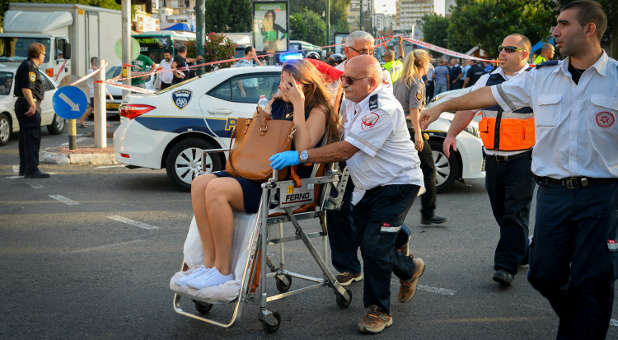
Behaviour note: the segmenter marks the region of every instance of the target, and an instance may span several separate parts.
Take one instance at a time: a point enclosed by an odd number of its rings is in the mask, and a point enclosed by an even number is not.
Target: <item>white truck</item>
[[[112,65],[120,64],[121,60],[115,51],[116,44],[121,38],[121,11],[89,6],[70,4],[40,3],[10,3],[9,7],[4,16],[4,33],[0,33],[0,63],[19,63],[27,58],[27,50],[31,43],[36,41],[45,45],[47,54],[44,63],[38,68],[58,83],[67,75],[71,74],[77,76],[85,75],[90,67],[90,57],[96,57],[107,60]]]

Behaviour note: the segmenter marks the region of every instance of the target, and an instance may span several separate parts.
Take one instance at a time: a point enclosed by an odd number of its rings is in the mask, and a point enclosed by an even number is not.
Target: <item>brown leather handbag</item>
[[[290,150],[292,143],[295,130],[293,121],[283,120],[272,120],[260,115],[256,118],[251,120],[243,118],[238,119],[231,143],[234,144],[226,164],[226,170],[230,175],[257,181],[265,181],[272,176],[273,169],[271,168],[269,158],[274,154],[285,151]]]

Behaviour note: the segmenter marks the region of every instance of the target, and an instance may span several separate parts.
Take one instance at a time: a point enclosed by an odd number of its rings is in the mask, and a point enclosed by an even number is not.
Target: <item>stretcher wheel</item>
[[[213,305],[209,303],[193,300],[195,307],[196,310],[201,314],[206,314],[212,309]]]
[[[272,314],[273,318],[269,318],[262,320],[262,322],[263,328],[266,333],[272,333],[276,332],[279,328],[281,321],[281,317],[279,313],[277,312],[272,312]]]
[[[276,283],[276,287],[278,291],[282,293],[286,292],[290,289],[292,282],[292,278],[291,276],[287,274],[282,274],[284,275],[278,275],[275,277]]]
[[[344,287],[345,291],[345,295],[336,292],[336,302],[338,306],[340,309],[344,309],[348,308],[351,303],[352,299],[352,294],[350,290],[349,289]]]

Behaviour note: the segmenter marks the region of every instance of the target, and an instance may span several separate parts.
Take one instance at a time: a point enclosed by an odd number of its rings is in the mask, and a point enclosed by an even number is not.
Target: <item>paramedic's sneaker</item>
[[[186,283],[190,280],[200,275],[205,272],[209,272],[212,268],[207,268],[203,265],[200,266],[189,270],[188,270],[185,275],[182,276],[177,279],[175,283],[179,286],[186,286]]]
[[[382,332],[386,328],[391,326],[393,322],[391,316],[381,311],[379,307],[375,305],[370,305],[368,309],[367,313],[358,324],[359,330],[363,333],[371,333],[373,334]]]
[[[401,284],[399,292],[399,301],[403,303],[409,302],[414,296],[419,278],[423,275],[425,268],[424,261],[420,258],[414,258],[412,260],[415,266],[415,271],[411,278],[407,280],[400,280]]]
[[[348,272],[343,272],[343,273],[336,275],[336,279],[342,287],[343,286],[349,286],[351,283],[363,280],[363,276],[362,272],[357,274],[353,274]]]
[[[215,267],[210,273],[204,273],[188,281],[187,282],[187,286],[198,290],[206,288],[223,284],[233,279],[233,277],[231,274],[225,275],[221,274]]]

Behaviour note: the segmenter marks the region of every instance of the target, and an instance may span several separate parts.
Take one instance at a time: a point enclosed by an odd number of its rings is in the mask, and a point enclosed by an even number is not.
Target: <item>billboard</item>
[[[288,47],[288,1],[271,1],[265,2],[257,1],[253,3],[253,24],[254,46],[256,51],[267,52],[273,52],[286,51]]]
[[[345,44],[349,33],[335,33],[334,36],[336,46],[335,47],[335,53],[342,54],[343,56],[344,52],[344,46]]]

